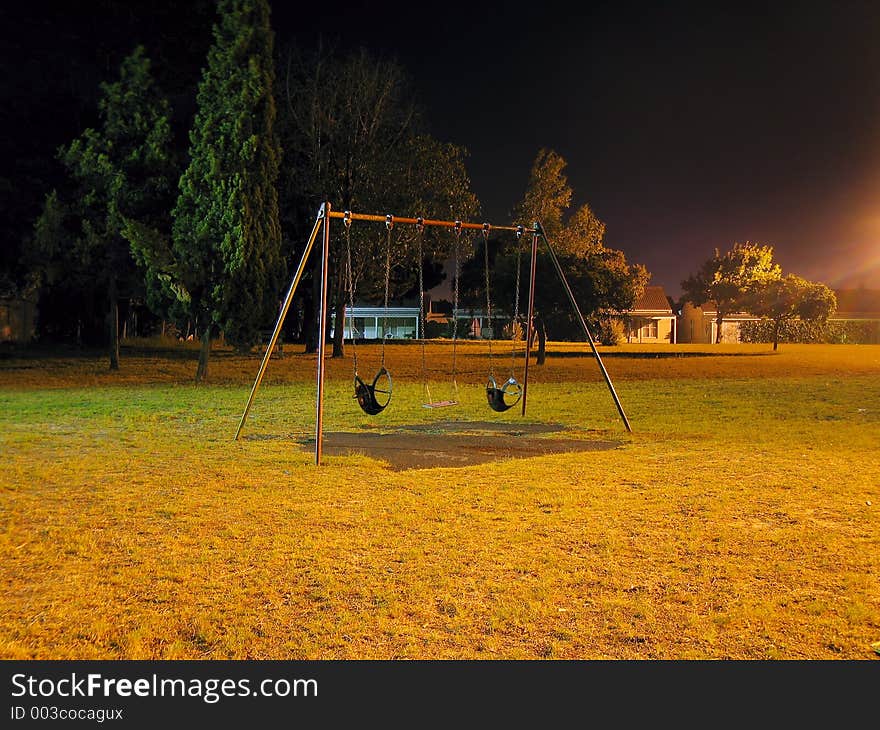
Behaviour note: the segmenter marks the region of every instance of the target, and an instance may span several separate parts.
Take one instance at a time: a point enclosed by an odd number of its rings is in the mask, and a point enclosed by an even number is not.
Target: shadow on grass
[[[521,459],[565,453],[609,450],[624,446],[623,441],[576,438],[528,438],[529,434],[551,433],[566,430],[561,424],[549,423],[504,424],[480,421],[444,421],[431,424],[401,426],[383,433],[356,431],[324,433],[323,454],[330,456],[364,456],[384,462],[391,471],[437,468],[456,468],[511,459]],[[304,452],[314,451],[315,440],[313,435],[288,433],[284,434],[253,434],[242,437],[247,441],[291,440]]]

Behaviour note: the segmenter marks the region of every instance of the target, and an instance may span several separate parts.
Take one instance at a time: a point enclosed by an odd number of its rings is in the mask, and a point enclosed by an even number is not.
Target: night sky
[[[679,282],[714,252],[746,239],[771,244],[783,269],[835,286],[880,287],[880,2],[718,3],[411,3],[402,8],[376,2],[304,4],[274,0],[272,21],[280,42],[313,43],[319,36],[344,48],[362,46],[398,62],[410,72],[435,137],[467,147],[467,167],[486,220],[507,224],[511,207],[522,197],[533,158],[541,147],[552,148],[565,158],[575,206],[587,201],[608,226],[606,244],[623,250],[631,262],[643,263],[672,297],[680,294]]]

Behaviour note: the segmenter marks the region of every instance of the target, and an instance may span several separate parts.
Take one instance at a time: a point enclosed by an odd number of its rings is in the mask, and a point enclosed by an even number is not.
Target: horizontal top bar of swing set
[[[398,217],[391,215],[391,222],[395,224],[399,223],[406,224],[455,228],[481,230],[487,229],[491,231],[532,231],[532,227],[502,226],[466,222]],[[330,218],[371,221],[384,223],[388,222],[388,216],[335,211],[331,210],[329,214]]]

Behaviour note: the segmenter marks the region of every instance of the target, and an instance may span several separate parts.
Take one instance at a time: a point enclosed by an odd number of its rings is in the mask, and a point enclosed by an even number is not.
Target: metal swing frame
[[[330,225],[332,218],[412,225],[432,226],[489,231],[522,231],[524,226],[496,226],[485,223],[439,220],[333,211],[330,202],[324,202],[321,206],[284,300],[274,329],[233,439],[238,440],[264,375],[296,290],[304,273],[319,231],[322,233],[319,306],[317,327],[318,337],[316,376],[315,465],[321,465],[323,449],[323,426],[325,363],[325,343],[329,273]],[[535,282],[539,238],[543,240],[565,291],[584,332],[627,431],[632,432],[631,426],[595,345],[594,339],[578,306],[555,252],[540,223],[536,222],[531,226],[532,238],[527,319],[525,330],[524,376],[522,385],[521,416],[526,415],[529,363],[533,330]]]

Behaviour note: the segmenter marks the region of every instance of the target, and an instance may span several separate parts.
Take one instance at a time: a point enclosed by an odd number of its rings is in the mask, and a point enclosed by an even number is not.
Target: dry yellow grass
[[[0,658],[458,658],[869,659],[880,636],[880,346],[784,346],[776,356],[763,347],[601,349],[635,432],[626,436],[594,361],[584,356],[585,346],[553,344],[546,367],[533,367],[528,420],[562,423],[581,438],[619,438],[625,445],[612,451],[560,455],[463,468],[392,472],[367,454],[328,458],[319,470],[289,437],[310,434],[314,415],[314,357],[294,354],[272,361],[246,430],[253,438],[231,442],[260,358],[216,352],[208,387],[191,386],[195,352],[125,351],[121,374],[107,374],[102,357],[0,360],[0,441],[4,460],[0,481]],[[328,361],[327,429],[393,428],[433,419],[488,420],[480,389],[486,369],[485,346],[461,347],[462,407],[439,414],[419,408],[420,353],[415,346],[390,346],[386,354],[397,385],[392,409],[374,420],[355,410],[349,393],[350,361]],[[436,390],[446,387],[442,346],[430,350]],[[358,349],[366,372],[377,363],[377,348]],[[495,418],[517,421],[513,410]]]

